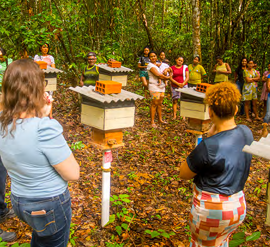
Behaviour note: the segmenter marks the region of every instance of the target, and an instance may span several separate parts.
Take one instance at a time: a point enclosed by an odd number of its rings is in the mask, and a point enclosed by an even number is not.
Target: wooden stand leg
[[[112,155],[111,150],[104,150],[103,153],[102,172],[102,207],[101,224],[103,228],[107,223],[108,223],[110,214],[110,178],[111,172],[110,174],[111,167]]]

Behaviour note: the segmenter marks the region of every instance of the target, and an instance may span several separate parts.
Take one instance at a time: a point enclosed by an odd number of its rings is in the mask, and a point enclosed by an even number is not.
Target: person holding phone
[[[80,168],[65,140],[62,134],[63,129],[59,122],[48,117],[52,106],[52,100],[45,91],[44,78],[44,73],[34,61],[27,59],[21,59],[10,64],[4,75],[2,86],[2,91],[0,121],[0,153],[4,165],[11,179],[11,201],[15,212],[18,217],[33,228],[31,246],[37,247],[50,246],[66,247],[69,239],[69,234],[71,219],[71,202],[68,187],[68,181],[79,180]]]

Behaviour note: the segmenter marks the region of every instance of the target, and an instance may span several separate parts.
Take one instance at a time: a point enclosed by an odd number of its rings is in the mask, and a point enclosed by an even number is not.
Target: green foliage
[[[246,240],[245,238],[245,234],[244,232],[241,232],[234,234],[232,239],[229,243],[229,247],[236,247],[242,244],[243,243],[250,241],[254,241],[260,238],[261,234],[261,232],[254,232],[249,236],[246,237]]]
[[[84,148],[86,146],[81,142],[83,141],[77,141],[79,142],[72,143],[71,148],[71,149],[76,150],[80,150]]]
[[[71,222],[70,228],[70,232],[69,241],[72,246],[76,246],[75,240],[78,238],[73,236],[76,230],[75,231],[76,224],[72,223]]]
[[[13,247],[28,247],[32,246],[28,243],[24,243],[20,245],[19,243],[14,243],[14,244],[10,246]],[[6,245],[9,244],[7,242],[3,242],[1,236],[0,238],[0,247],[6,247],[11,245]]]
[[[158,229],[158,231],[145,230],[145,234],[150,234],[151,236],[151,238],[160,238],[158,237],[171,238],[169,237],[175,235],[175,233],[173,232],[168,233],[162,229]]]

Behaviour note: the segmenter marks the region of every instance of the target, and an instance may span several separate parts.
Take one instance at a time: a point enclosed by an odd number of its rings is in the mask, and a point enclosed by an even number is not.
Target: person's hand
[[[80,81],[79,85],[82,86],[84,85],[83,81]]]
[[[41,110],[41,118],[46,117],[48,117],[50,113],[51,112],[53,99],[52,96],[50,96],[46,91],[44,94],[44,97],[46,101],[46,103]]]
[[[183,88],[184,86],[183,82],[182,84],[181,82],[179,85],[179,88]]]

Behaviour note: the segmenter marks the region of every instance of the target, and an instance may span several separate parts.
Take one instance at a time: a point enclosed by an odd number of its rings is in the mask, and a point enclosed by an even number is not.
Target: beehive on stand
[[[45,74],[45,80],[47,83],[47,87],[46,85],[45,91],[56,91],[57,89],[57,74],[62,73],[63,73],[63,71],[55,68],[53,68],[49,66],[48,65],[47,69],[43,69],[43,70]]]
[[[95,91],[99,92],[103,94],[114,94],[121,93],[122,84],[118,82],[110,81],[96,81],[96,84]]]
[[[180,89],[176,89],[181,92],[180,111],[180,115],[184,117],[193,118],[201,120],[208,120],[210,119],[208,111],[208,105],[204,103],[205,95],[205,93],[198,92],[196,91],[192,88],[182,88]]]
[[[123,66],[122,66],[115,68],[110,67],[108,64],[100,64],[96,65],[99,67],[99,80],[102,81],[114,81],[118,82],[122,84],[122,86],[126,86],[127,85],[128,75],[129,73],[133,71],[133,70],[130,69]]]
[[[143,99],[143,97],[139,95],[132,93],[122,89],[120,93],[116,94],[105,94],[103,95],[98,92],[96,92],[94,86],[82,87],[77,87],[75,88],[71,87],[70,89],[81,94],[82,95],[81,112],[81,123],[88,125],[93,127],[92,136],[92,143],[99,145],[101,149],[115,148],[123,145],[122,141],[123,137],[122,128],[134,127],[135,117],[135,100],[139,99]]]

